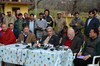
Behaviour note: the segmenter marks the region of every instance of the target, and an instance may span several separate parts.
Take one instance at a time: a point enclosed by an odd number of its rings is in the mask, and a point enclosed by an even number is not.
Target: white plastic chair
[[[95,63],[95,60],[98,58],[100,58],[100,56],[94,56],[92,64],[88,64],[88,66],[99,66],[99,61],[96,65]]]

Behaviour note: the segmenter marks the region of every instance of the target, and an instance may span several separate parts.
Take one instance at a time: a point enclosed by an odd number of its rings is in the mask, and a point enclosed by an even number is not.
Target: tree
[[[29,11],[32,10],[36,9],[35,8],[35,0],[30,0],[33,4],[29,7]],[[37,7],[42,0],[37,0],[37,5],[36,3]]]

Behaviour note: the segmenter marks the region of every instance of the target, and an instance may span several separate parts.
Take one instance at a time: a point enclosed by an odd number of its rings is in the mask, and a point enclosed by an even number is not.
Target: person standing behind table
[[[34,14],[30,14],[29,28],[30,30],[33,34],[37,34],[35,32],[35,23]]]
[[[99,33],[98,37],[100,37],[100,25],[98,29]]]
[[[27,43],[31,43],[34,44],[36,41],[35,35],[31,33],[30,33],[28,25],[27,27],[26,25],[23,29],[23,33],[20,34],[17,41],[19,43],[21,43],[22,40],[23,42],[29,44]]]
[[[92,28],[94,28],[98,29],[98,28],[100,24],[99,20],[95,17],[95,15],[94,11],[89,11],[89,19],[88,17],[85,24],[85,28],[84,33],[87,38],[89,37],[89,33]]]
[[[100,16],[97,9],[93,9],[94,13],[95,13],[95,17],[98,19],[99,19],[100,22]]]
[[[1,13],[1,21],[3,24],[4,20],[3,22],[5,15],[4,13]]]
[[[2,46],[3,45],[7,45],[16,43],[16,38],[14,34],[11,30],[11,29],[8,28],[6,24],[2,24],[2,31],[0,31],[0,45]]]
[[[28,13],[24,13],[24,19],[26,23],[29,22],[29,14]]]
[[[14,34],[17,40],[19,35],[18,30],[14,29],[14,24],[13,23],[9,23],[8,26]]]
[[[63,13],[59,12],[57,14],[57,19],[54,20],[56,27],[55,34],[56,32],[57,36],[64,27],[65,25],[66,27],[66,23],[65,19],[62,18],[62,14]]]
[[[18,15],[18,19],[15,21],[14,25],[14,29],[18,31],[18,34],[20,34],[23,29],[23,27],[29,25],[25,22],[24,21],[22,13],[19,13]]]
[[[95,28],[91,28],[90,32],[89,32],[89,39],[85,42],[85,44],[84,44],[84,48],[82,49],[82,51],[80,51],[77,55],[77,57],[76,57],[73,62],[74,62],[74,66],[87,66],[88,64],[92,64],[92,61],[93,61],[93,56],[98,55],[98,52],[100,53],[99,51],[100,51],[99,48],[100,48],[100,38],[98,37],[98,34],[99,34],[98,29]],[[98,50],[99,50],[99,51]]]
[[[9,23],[13,23],[13,25],[16,20],[16,19],[13,15],[12,17],[11,11],[8,11],[6,16],[4,17],[3,22],[4,23],[8,26]]]
[[[21,13],[19,9],[15,11],[15,16],[17,20],[18,18],[18,14]]]
[[[59,45],[59,37],[53,34],[53,28],[52,27],[48,27],[47,30],[47,35],[44,35],[41,40],[40,43],[46,45],[47,44],[51,44],[55,47]]]
[[[71,22],[70,25],[75,31],[77,34],[78,37],[79,35],[79,38],[84,39],[84,38],[81,31],[84,27],[85,25],[81,18],[80,19],[79,12],[75,12],[74,15],[74,17]]]
[[[44,35],[45,31],[45,30],[47,27],[47,21],[43,19],[43,13],[39,13],[39,18],[40,19],[36,20],[35,26],[36,34],[37,39],[39,39]]]
[[[47,9],[45,9],[44,12],[44,17],[43,17],[47,22],[48,26],[49,26],[53,27],[53,20],[51,16],[50,15],[50,11]]]

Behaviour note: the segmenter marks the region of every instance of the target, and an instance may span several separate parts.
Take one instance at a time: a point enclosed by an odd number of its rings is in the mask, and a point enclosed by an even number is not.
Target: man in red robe
[[[16,43],[16,39],[14,33],[8,28],[6,24],[3,24],[2,26],[2,30],[0,32],[0,45],[2,46],[3,45],[7,45]]]

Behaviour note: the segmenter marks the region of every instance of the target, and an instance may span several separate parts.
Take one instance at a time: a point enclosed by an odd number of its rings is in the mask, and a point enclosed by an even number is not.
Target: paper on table
[[[76,58],[82,59],[85,57],[83,56],[79,56]]]

